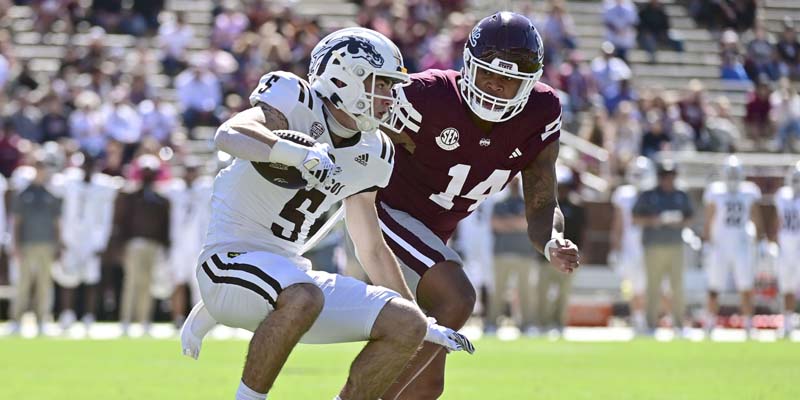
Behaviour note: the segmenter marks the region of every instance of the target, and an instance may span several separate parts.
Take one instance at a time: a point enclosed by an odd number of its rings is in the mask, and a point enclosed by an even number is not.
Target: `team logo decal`
[[[445,129],[444,129],[436,139],[438,146],[447,151],[451,151],[459,147],[459,133],[457,129],[450,127]]]
[[[478,27],[475,27],[472,31],[469,38],[470,43],[473,47],[477,46],[477,41],[480,37],[482,28]]]
[[[481,138],[479,144],[479,145],[483,147],[487,147],[490,146],[491,142],[491,139],[489,138]]]
[[[339,52],[343,49],[354,58],[358,59],[362,59],[369,63],[372,67],[377,68],[383,67],[385,61],[382,55],[378,52],[373,44],[366,39],[356,36],[345,36],[333,39],[324,44],[323,49],[316,53],[318,56],[312,59],[310,70],[314,71],[318,74],[322,74],[325,67],[335,52]]]
[[[325,129],[322,124],[318,122],[314,122],[311,126],[309,132],[310,136],[314,138],[315,139],[317,139],[324,133]]]

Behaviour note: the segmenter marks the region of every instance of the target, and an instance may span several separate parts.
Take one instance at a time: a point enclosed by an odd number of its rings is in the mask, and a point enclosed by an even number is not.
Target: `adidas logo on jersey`
[[[369,158],[369,154],[366,153],[356,156],[354,160],[363,166],[366,166],[368,162]]]
[[[522,154],[522,152],[517,148],[515,148],[515,149],[512,153],[508,158],[511,159],[513,159],[521,156]]]

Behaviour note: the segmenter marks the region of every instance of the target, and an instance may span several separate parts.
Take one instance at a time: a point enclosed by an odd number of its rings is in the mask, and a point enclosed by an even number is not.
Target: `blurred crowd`
[[[165,202],[187,214],[174,187],[190,188],[198,175],[213,174],[219,166],[216,159],[204,164],[193,161],[192,155],[222,120],[248,107],[247,96],[264,72],[283,69],[305,77],[311,50],[330,28],[322,16],[302,16],[285,3],[253,0],[237,2],[214,1],[210,24],[196,23],[192,13],[165,11],[163,0],[0,0],[0,135],[0,174],[9,180],[9,206],[36,176],[84,168],[83,175],[57,174],[56,183],[102,174],[115,193],[148,193],[151,185],[162,198],[144,196],[148,201]],[[617,182],[637,156],[655,157],[658,152],[686,150],[726,152],[754,150],[797,153],[800,136],[800,98],[795,81],[800,77],[800,44],[794,23],[787,21],[783,32],[768,32],[758,22],[754,0],[687,1],[689,13],[721,40],[722,79],[755,81],[743,118],[733,116],[731,100],[723,96],[710,98],[702,80],[691,80],[682,91],[664,90],[649,82],[638,81],[630,65],[637,50],[644,50],[645,62],[658,64],[664,52],[681,53],[685,43],[676,35],[665,7],[660,1],[604,0],[602,8],[603,43],[594,55],[581,52],[575,23],[564,0],[551,0],[537,4],[524,2],[519,11],[532,18],[544,40],[546,66],[542,81],[559,90],[564,108],[564,127],[608,152],[608,165],[591,158],[583,159],[581,168]],[[471,13],[465,0],[357,0],[355,23],[382,32],[397,43],[411,72],[432,68],[461,69],[464,42],[480,16]],[[140,257],[167,259],[174,242],[153,232],[127,233],[119,251],[100,250],[104,272],[116,277],[101,281],[97,294],[80,291],[99,312],[130,321],[153,305],[123,295],[122,276],[126,275],[125,249],[138,234],[158,243],[159,251],[135,241]],[[59,49],[57,65],[45,66],[18,55],[6,15],[11,4],[31,6],[30,30],[45,44]],[[141,277],[136,277],[126,292],[146,296]],[[172,300],[177,322],[185,303],[186,293]],[[57,294],[61,310],[71,310],[72,294]],[[107,237],[109,246],[120,237],[116,224]],[[118,194],[107,201],[118,212]],[[6,238],[6,257],[14,251]],[[0,285],[9,281],[7,274],[0,274]],[[53,197],[66,201],[56,188]],[[67,313],[64,322],[75,318]]]

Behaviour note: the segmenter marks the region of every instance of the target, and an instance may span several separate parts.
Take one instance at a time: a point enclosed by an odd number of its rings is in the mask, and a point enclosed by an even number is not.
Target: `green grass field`
[[[551,342],[544,340],[523,340],[504,342],[492,339],[476,341],[478,351],[474,356],[455,354],[451,356],[444,399],[670,399],[800,399],[800,344],[787,342],[767,343],[724,343],[676,341],[667,343],[644,340],[622,343],[597,343]],[[199,362],[180,356],[177,340],[137,339],[100,341],[0,338],[0,399],[232,399],[239,379],[247,343],[243,341],[207,341]],[[326,346],[301,346],[296,349],[275,385],[269,399],[332,399],[343,383],[349,363],[360,348],[357,344]]]

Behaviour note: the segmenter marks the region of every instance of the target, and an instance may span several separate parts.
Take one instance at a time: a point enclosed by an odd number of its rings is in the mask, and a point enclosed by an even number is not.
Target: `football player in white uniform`
[[[744,171],[737,157],[729,156],[722,172],[722,181],[713,182],[706,190],[703,197],[705,206],[705,218],[703,238],[708,248],[705,259],[708,284],[708,314],[706,329],[710,334],[715,325],[719,307],[717,294],[725,288],[729,272],[732,268],[735,285],[741,296],[741,312],[744,316],[745,328],[750,335],[752,328],[752,315],[753,311],[752,294],[755,279],[754,266],[753,244],[747,228],[751,220],[756,227],[756,235],[760,240],[765,237],[760,210],[757,203],[761,196],[760,190],[754,183],[744,180]]]
[[[630,301],[631,321],[634,329],[641,334],[647,330],[647,323],[645,315],[645,296],[646,282],[644,254],[641,226],[633,224],[633,207],[640,193],[655,186],[656,182],[655,168],[650,159],[640,156],[628,165],[625,176],[627,184],[618,187],[612,194],[611,201],[614,211],[611,230],[610,251],[608,257],[608,262],[631,287],[632,296]]]
[[[97,286],[101,277],[100,254],[106,250],[111,233],[113,218],[114,202],[122,183],[107,175],[95,171],[95,161],[89,156],[84,154],[81,168],[73,167],[67,169],[61,174],[59,188],[63,199],[62,210],[61,236],[65,247],[61,255],[60,262],[54,265],[52,272],[54,280],[62,286],[62,296],[63,306],[59,321],[62,328],[67,329],[76,319],[74,308],[74,290],[81,284],[85,284],[84,310],[82,321],[88,326],[95,321],[94,312],[97,302]]]
[[[800,161],[791,170],[786,178],[786,185],[778,190],[774,197],[778,220],[778,242],[780,250],[778,273],[778,281],[780,292],[784,295],[783,328],[781,333],[787,337],[795,327],[791,324],[796,304],[795,294],[800,285]]]
[[[394,147],[389,139],[377,129],[399,102],[397,93],[408,79],[399,50],[387,37],[366,28],[345,28],[326,37],[313,50],[308,82],[286,71],[266,74],[249,99],[253,107],[234,116],[219,128],[214,140],[218,148],[236,157],[232,165],[219,173],[214,182],[211,223],[199,261],[197,274],[202,300],[192,311],[181,332],[183,353],[197,358],[202,338],[216,322],[254,332],[236,399],[264,399],[296,342],[323,343],[369,341],[352,364],[348,380],[337,399],[377,399],[393,382],[424,339],[458,350],[473,350],[463,336],[427,320],[416,305],[392,252],[383,241],[375,207],[375,190],[388,184],[393,166]],[[312,270],[309,261],[300,256],[305,241],[314,234],[317,219],[333,205],[344,200],[347,227],[361,263],[376,287],[348,277]],[[281,188],[261,163],[272,163],[299,170],[307,184],[306,190]],[[312,142],[311,146],[300,145],[291,138]]]
[[[165,196],[170,200],[170,230],[171,244],[168,256],[168,265],[170,281],[172,289],[171,302],[171,309],[174,322],[179,328],[184,321],[184,317],[188,308],[199,302],[200,298],[199,289],[195,275],[197,257],[201,250],[208,227],[211,211],[210,206],[213,181],[212,177],[201,174],[201,166],[190,159],[184,166],[184,175],[169,182],[164,191]]]

